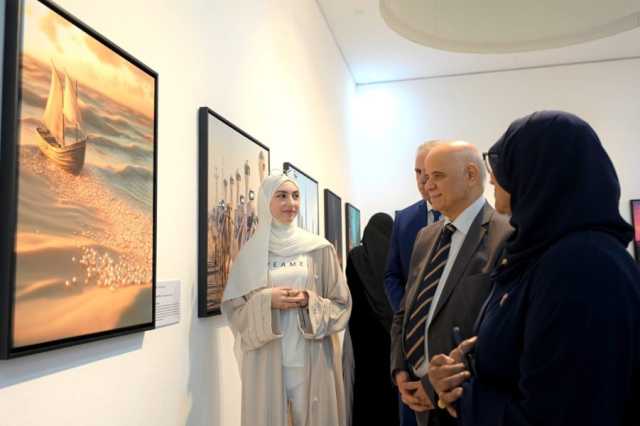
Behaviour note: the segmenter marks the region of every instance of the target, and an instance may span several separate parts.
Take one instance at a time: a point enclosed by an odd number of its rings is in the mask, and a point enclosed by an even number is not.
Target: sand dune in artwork
[[[73,295],[69,295],[53,304],[49,300],[41,298],[22,302],[16,306],[15,315],[15,320],[21,324],[21,331],[16,337],[14,342],[15,346],[19,347],[39,342],[57,340],[64,336],[80,336],[114,329],[120,326],[120,319],[128,312],[132,310],[132,300],[140,300],[139,295],[150,291],[150,287],[130,286],[111,291],[96,287],[88,287]],[[141,317],[146,317],[147,321],[151,321],[151,307],[147,301],[137,308]]]
[[[72,248],[76,248],[82,245],[88,245],[92,243],[91,240],[78,236],[74,238],[69,238],[62,236],[43,235],[35,233],[24,232],[20,234],[20,238],[16,242],[16,253],[20,255],[23,254],[28,254],[49,249]]]

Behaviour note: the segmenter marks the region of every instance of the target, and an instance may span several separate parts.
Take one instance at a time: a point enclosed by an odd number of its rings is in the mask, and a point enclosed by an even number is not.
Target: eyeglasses
[[[497,153],[494,153],[486,152],[481,154],[486,167],[488,171],[491,175],[494,175],[494,171],[491,165],[492,161],[496,163],[499,157]]]

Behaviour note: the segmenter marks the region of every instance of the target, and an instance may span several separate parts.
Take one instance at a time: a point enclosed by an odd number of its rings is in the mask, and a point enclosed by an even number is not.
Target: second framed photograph
[[[632,222],[634,230],[634,253],[636,262],[640,263],[640,199],[636,199],[634,200],[630,200],[631,214]]]
[[[300,210],[297,219],[297,223],[299,227],[308,231],[319,235],[319,207],[318,182],[300,169],[290,163],[285,162],[283,166],[284,173],[296,181],[299,187],[301,201]]]
[[[257,207],[257,198],[259,186],[267,175],[270,168],[270,149],[208,107],[200,107],[199,112],[199,178],[198,247],[198,315],[202,317],[220,314],[221,302],[231,266],[239,251],[254,233],[258,222]]]
[[[333,244],[337,252],[340,263],[343,266],[342,241],[342,219],[341,198],[337,195],[328,189],[324,189],[324,213],[325,237],[329,242]]]
[[[355,247],[360,244],[361,240],[360,214],[360,210],[351,204],[346,202],[345,206],[346,240],[346,248],[347,254]]]

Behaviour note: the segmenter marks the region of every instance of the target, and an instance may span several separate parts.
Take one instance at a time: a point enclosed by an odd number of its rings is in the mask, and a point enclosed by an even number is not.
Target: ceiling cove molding
[[[504,31],[504,39],[500,40],[492,33],[486,40],[482,39],[482,29],[477,30],[469,25],[456,34],[451,28],[461,28],[460,16],[454,16],[448,17],[443,14],[438,15],[437,11],[427,20],[442,28],[446,27],[448,35],[441,31],[430,32],[427,24],[417,25],[409,20],[416,21],[416,16],[424,15],[411,10],[415,0],[380,0],[380,13],[386,25],[403,37],[419,44],[433,48],[448,51],[466,53],[509,53],[533,51],[568,46],[603,38],[640,27],[640,11],[604,22],[599,25],[587,28],[578,28],[573,31],[569,28],[560,30],[545,35],[542,29],[545,28],[544,21],[540,21],[534,37],[515,39],[511,37],[509,31]],[[491,15],[507,21],[509,17],[494,10]],[[434,3],[439,6],[440,1],[420,2],[423,8],[425,3]],[[407,16],[402,16],[397,12],[406,6],[404,11]],[[453,22],[459,25],[447,25],[447,19]]]

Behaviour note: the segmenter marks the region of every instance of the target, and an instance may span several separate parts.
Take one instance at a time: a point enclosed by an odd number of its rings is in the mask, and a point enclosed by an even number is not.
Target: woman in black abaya
[[[393,224],[393,219],[385,213],[376,213],[370,220],[363,232],[362,245],[356,247],[348,254],[346,272],[348,285],[353,299],[352,312],[348,327],[352,342],[355,367],[352,419],[352,426],[377,425],[394,426],[398,425],[398,405],[397,394],[389,377],[390,363],[390,338],[389,333],[393,314],[384,291],[384,272]]]

